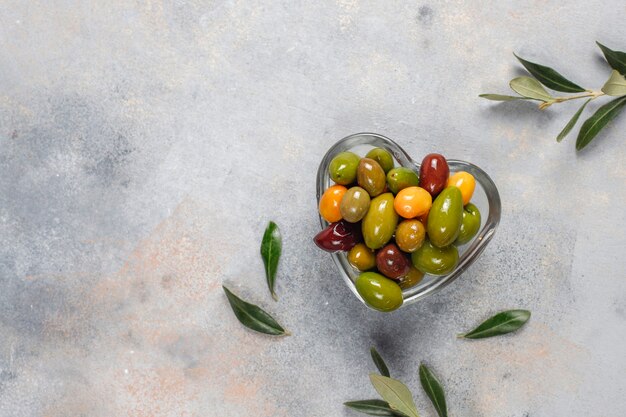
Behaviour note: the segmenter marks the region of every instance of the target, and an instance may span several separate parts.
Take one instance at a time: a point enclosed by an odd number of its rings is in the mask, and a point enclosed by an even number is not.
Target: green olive
[[[427,225],[427,230],[428,236],[433,245],[440,247],[446,247],[455,241],[459,235],[463,217],[463,206],[462,195],[459,189],[453,185],[444,189],[437,197],[433,203],[428,216]]]
[[[458,244],[463,244],[467,243],[476,235],[480,228],[481,222],[481,215],[479,210],[473,203],[469,203],[463,208],[463,213],[462,224],[460,230],[459,235],[455,243]]]
[[[413,287],[419,283],[424,277],[424,273],[420,271],[411,264],[409,272],[405,275],[399,278],[397,281],[401,289],[405,290],[406,289]]]
[[[427,239],[420,248],[411,255],[413,265],[421,272],[433,275],[445,275],[451,272],[457,266],[459,258],[457,248],[453,245],[442,248],[435,246]]]
[[[425,238],[425,229],[422,223],[419,220],[413,219],[401,221],[398,225],[395,234],[396,243],[401,250],[408,253],[412,253],[422,245]]]
[[[387,278],[380,274],[373,272],[363,272],[356,280],[355,285],[358,292],[367,304],[374,309],[385,312],[393,311],[401,306],[403,302],[402,290],[398,284],[392,280]]]
[[[357,175],[357,170],[360,159],[359,156],[351,152],[341,152],[332,159],[329,165],[329,175],[334,182],[341,185],[347,185],[355,182]]]
[[[376,266],[376,258],[373,250],[372,250],[362,243],[359,243],[350,250],[348,254],[348,261],[352,266],[360,271],[366,271],[372,269]]]
[[[394,208],[394,198],[392,193],[384,193],[372,199],[369,209],[362,221],[362,231],[365,243],[370,249],[378,249],[382,247],[392,238],[398,222],[398,216]]]
[[[371,199],[367,191],[360,187],[356,186],[350,188],[343,196],[339,207],[342,218],[348,222],[355,223],[363,219],[369,208]]]
[[[386,178],[388,186],[390,190],[393,194],[397,194],[401,190],[408,187],[413,186],[418,186],[419,182],[419,178],[416,172],[408,168],[404,167],[397,167],[399,168],[394,168],[389,171]]]
[[[368,158],[362,158],[358,164],[357,173],[357,181],[360,187],[361,187],[367,191],[372,198],[382,193],[386,184],[386,179],[385,174],[382,168],[375,160]]]
[[[374,148],[367,153],[366,157],[374,160],[379,163],[379,165],[384,169],[385,174],[389,172],[394,166],[394,161],[391,153],[386,150],[382,148]]]

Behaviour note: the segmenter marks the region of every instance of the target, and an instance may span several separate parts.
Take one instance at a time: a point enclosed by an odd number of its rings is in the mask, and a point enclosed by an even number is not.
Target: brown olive
[[[408,273],[410,268],[410,264],[405,254],[394,244],[390,243],[379,250],[376,256],[376,265],[380,273],[381,273],[389,278],[396,279]]]
[[[411,265],[408,273],[398,279],[398,283],[402,290],[407,289],[412,287],[418,284],[424,277],[424,273],[420,271]]]
[[[361,229],[359,224],[351,223],[342,220],[336,223],[332,223],[314,237],[314,241],[317,246],[322,249],[329,252],[347,251],[354,247],[359,242],[363,240]]]
[[[386,176],[384,171],[380,164],[374,160],[369,158],[362,158],[359,163],[357,170],[357,179],[358,185],[366,190],[372,198],[382,193],[386,184]]]
[[[396,243],[401,250],[405,252],[411,253],[420,248],[424,241],[425,237],[425,226],[418,220],[413,219],[409,220],[405,220],[399,223],[395,233],[395,239]]]
[[[423,160],[420,169],[419,182],[419,186],[427,190],[434,199],[447,185],[449,174],[449,168],[444,155],[434,154],[428,154]]]

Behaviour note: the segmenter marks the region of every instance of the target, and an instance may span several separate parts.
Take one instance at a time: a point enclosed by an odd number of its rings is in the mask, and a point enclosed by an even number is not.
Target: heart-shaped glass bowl
[[[476,187],[471,201],[478,207],[481,213],[481,227],[478,234],[468,243],[459,247],[459,261],[457,267],[450,273],[444,276],[425,275],[419,284],[403,291],[403,306],[411,304],[429,295],[433,294],[455,280],[477,259],[493,236],[499,223],[501,212],[501,204],[498,191],[493,181],[480,167],[464,161],[447,159],[451,173],[461,171],[466,171],[473,175],[476,180]],[[320,163],[317,178],[317,199],[318,203],[324,191],[333,184],[328,173],[330,163],[334,156],[341,152],[352,151],[363,157],[370,149],[376,147],[383,148],[390,152],[395,159],[396,166],[400,165],[413,169],[419,174],[420,165],[412,160],[410,156],[395,142],[384,136],[372,133],[358,133],[340,140],[330,148]],[[360,273],[349,264],[346,252],[338,252],[331,255],[342,277],[355,296],[362,302],[367,305],[358,292],[354,283]],[[320,223],[323,229],[329,225],[320,215]]]

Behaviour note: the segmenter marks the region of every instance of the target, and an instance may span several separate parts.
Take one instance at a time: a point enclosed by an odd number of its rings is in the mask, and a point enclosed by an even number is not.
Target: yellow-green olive
[[[372,269],[376,266],[376,259],[374,251],[369,248],[363,243],[359,243],[350,250],[348,254],[348,261],[352,266],[360,271],[366,271]]]
[[[401,306],[403,302],[402,290],[398,284],[392,280],[387,278],[380,274],[373,272],[363,272],[356,280],[355,285],[358,292],[367,304],[374,309],[385,312],[393,311]]]
[[[394,161],[391,153],[386,150],[382,148],[375,148],[366,153],[366,157],[374,160],[380,164],[386,174],[388,172],[394,167]]]
[[[401,190],[408,187],[414,186],[418,186],[419,182],[419,178],[416,172],[406,167],[398,167],[390,170],[387,174],[386,178],[389,189],[393,194],[397,194]]]
[[[356,182],[357,170],[360,159],[360,157],[354,153],[350,152],[341,152],[332,159],[329,165],[329,175],[334,182],[341,185],[346,185]]]
[[[440,247],[445,247],[453,243],[459,235],[463,216],[463,202],[461,192],[457,187],[452,186],[446,188],[438,195],[433,203],[428,216],[427,227],[428,236],[433,245]]]
[[[413,265],[419,270],[424,273],[434,275],[445,275],[451,272],[457,266],[459,258],[457,248],[453,245],[441,248],[434,245],[427,239],[422,246],[416,251],[412,253],[411,257]]]
[[[398,222],[398,216],[394,208],[394,196],[390,193],[384,193],[372,199],[369,209],[362,221],[362,230],[365,243],[370,249],[378,249],[382,247],[392,238]]]
[[[468,203],[463,210],[463,215],[462,224],[460,230],[459,235],[455,243],[458,244],[464,244],[469,242],[476,235],[480,228],[481,222],[481,217],[479,209],[473,203]]]

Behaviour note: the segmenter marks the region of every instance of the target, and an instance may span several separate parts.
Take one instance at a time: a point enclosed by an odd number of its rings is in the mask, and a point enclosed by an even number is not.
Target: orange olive
[[[428,212],[432,204],[432,198],[430,193],[424,189],[416,186],[412,186],[400,190],[396,196],[394,202],[394,207],[397,213],[401,216],[408,219],[420,216]]]
[[[328,188],[321,197],[319,204],[319,212],[324,219],[330,223],[337,222],[343,218],[340,211],[340,203],[344,195],[347,191],[347,187],[340,185],[335,185]]]
[[[463,205],[467,205],[470,201],[474,191],[476,182],[473,176],[467,172],[461,171],[456,173],[449,177],[448,181],[447,186],[454,186],[460,189],[463,201]]]

